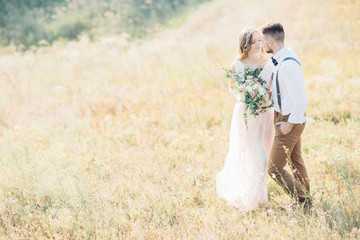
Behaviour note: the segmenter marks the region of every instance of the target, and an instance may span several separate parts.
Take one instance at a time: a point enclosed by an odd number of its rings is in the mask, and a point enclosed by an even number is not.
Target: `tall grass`
[[[360,144],[359,83],[359,15],[360,3],[356,1],[335,1],[330,4],[323,0],[307,1],[260,1],[254,2],[229,0],[212,2],[202,6],[180,27],[168,30],[153,39],[140,42],[129,42],[123,37],[106,38],[92,43],[85,36],[78,42],[38,48],[26,52],[0,56],[0,142],[0,235],[2,239],[256,239],[359,239],[359,187],[360,179],[359,156]],[[270,202],[266,206],[248,213],[241,213],[217,197],[215,189],[215,175],[222,168],[227,150],[231,116],[234,102],[228,91],[221,67],[229,67],[234,56],[237,34],[246,25],[258,26],[270,20],[283,21],[286,32],[286,43],[299,54],[304,68],[307,92],[310,102],[307,112],[309,119],[303,135],[303,153],[309,173],[314,201],[314,212],[306,217],[300,209],[282,210],[279,206],[288,204],[290,200],[275,182],[268,180]]]

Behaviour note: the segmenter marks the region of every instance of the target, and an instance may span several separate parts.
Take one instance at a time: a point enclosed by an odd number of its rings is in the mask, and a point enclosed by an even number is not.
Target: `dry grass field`
[[[0,55],[0,239],[360,239],[360,13],[360,1],[354,0],[281,0],[266,1],[216,0],[202,5],[175,28],[164,31],[146,41],[128,42],[126,35],[105,38],[97,42],[89,42],[85,36],[78,42],[62,43],[32,49],[23,53],[16,52]],[[221,170],[227,152],[232,111],[235,103],[229,92],[222,67],[229,67],[234,58],[238,32],[245,26],[259,26],[268,21],[281,21],[286,30],[286,44],[297,52],[303,64],[309,101],[307,126],[303,135],[303,153],[309,172],[314,200],[314,213],[305,217],[299,209],[283,211],[278,207],[290,203],[290,199],[271,179],[268,183],[270,202],[258,210],[247,213],[240,213],[216,195],[215,176]]]

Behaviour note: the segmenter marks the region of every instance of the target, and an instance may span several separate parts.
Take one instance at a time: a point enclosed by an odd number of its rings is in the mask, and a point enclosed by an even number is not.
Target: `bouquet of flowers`
[[[243,74],[240,72],[236,73],[230,69],[224,69],[226,72],[225,77],[230,80],[233,80],[231,88],[232,88],[236,95],[240,96],[240,101],[244,103],[244,120],[246,127],[248,127],[248,123],[247,119],[248,111],[251,115],[256,116],[266,111],[266,109],[272,107],[273,103],[266,100],[269,90],[265,86],[266,82],[259,75],[262,69],[258,68],[252,71],[246,67]]]

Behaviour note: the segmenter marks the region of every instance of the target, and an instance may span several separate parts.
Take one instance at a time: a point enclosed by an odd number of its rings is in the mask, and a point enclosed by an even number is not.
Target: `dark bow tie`
[[[275,57],[271,57],[271,59],[274,65],[277,66],[278,64],[277,60],[275,59],[273,58]]]

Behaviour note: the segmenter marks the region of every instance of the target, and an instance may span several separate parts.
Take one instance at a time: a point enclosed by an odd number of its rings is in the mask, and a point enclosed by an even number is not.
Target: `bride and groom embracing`
[[[265,80],[265,86],[269,91],[274,107],[256,116],[249,115],[246,127],[242,118],[244,111],[244,103],[234,87],[236,84],[230,79],[230,91],[236,100],[231,123],[229,148],[224,167],[216,176],[216,189],[219,196],[227,200],[228,204],[236,207],[245,212],[257,208],[268,201],[267,188],[266,183],[268,174],[274,180],[293,198],[303,207],[306,213],[312,206],[308,176],[301,152],[301,135],[305,127],[306,118],[305,112],[308,102],[305,92],[302,66],[298,57],[293,51],[284,45],[284,29],[280,23],[270,23],[265,25],[259,30],[251,28],[243,30],[239,37],[238,46],[238,58],[232,65],[232,71],[239,75],[249,71],[260,71],[259,78]],[[284,168],[287,162],[293,173],[289,173]],[[274,54],[269,60],[264,52]]]

